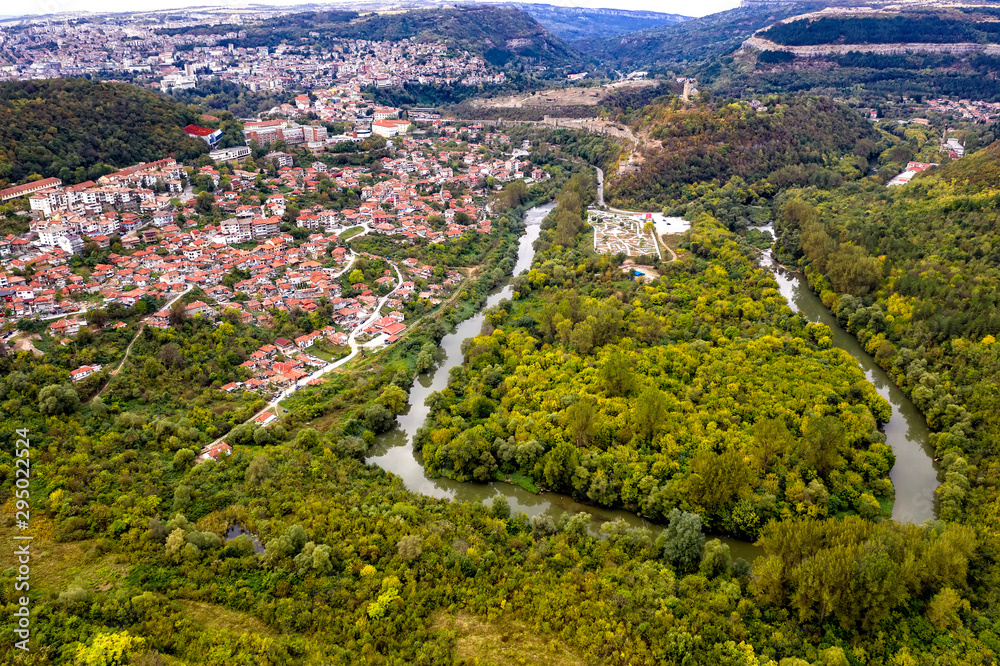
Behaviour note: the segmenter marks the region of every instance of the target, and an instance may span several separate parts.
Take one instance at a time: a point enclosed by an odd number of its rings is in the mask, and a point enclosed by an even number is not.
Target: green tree
[[[668,515],[668,526],[663,533],[663,557],[675,567],[679,572],[686,573],[693,571],[700,563],[705,542],[705,537],[702,531],[702,521],[701,516],[695,513],[685,512],[675,508]]]
[[[45,387],[38,392],[38,407],[41,414],[48,416],[53,416],[63,414],[71,414],[77,411],[80,405],[80,400],[77,391],[71,384],[53,384]]]
[[[209,214],[213,210],[215,202],[214,196],[211,192],[203,191],[197,194],[195,208],[201,213],[205,215]]]
[[[605,391],[612,396],[627,396],[635,390],[637,382],[628,359],[618,351],[614,351],[600,367],[600,377]]]
[[[634,405],[634,421],[637,434],[646,442],[651,442],[663,427],[669,412],[666,395],[661,391],[653,387],[645,387],[639,395]]]
[[[586,395],[575,400],[566,411],[566,424],[577,446],[581,447],[586,445],[594,430],[596,421],[596,404],[593,398]]]
[[[835,417],[820,417],[813,414],[806,417],[803,422],[802,454],[806,461],[815,468],[818,473],[825,475],[837,466],[841,459],[840,450],[846,443],[846,433],[842,424]]]
[[[394,384],[389,384],[376,400],[376,403],[384,407],[394,415],[398,415],[406,408],[407,400],[407,395],[405,391]]]
[[[369,405],[364,411],[363,418],[365,426],[375,434],[380,434],[391,430],[396,421],[395,416],[392,412],[382,405],[377,403]]]
[[[266,455],[260,454],[253,458],[248,466],[245,476],[246,483],[253,486],[259,486],[271,476],[271,468],[269,460]]]
[[[146,640],[140,637],[132,636],[126,631],[112,633],[99,633],[86,645],[79,645],[75,657],[75,663],[81,666],[120,666],[132,663],[132,657],[144,648],[146,644]]]

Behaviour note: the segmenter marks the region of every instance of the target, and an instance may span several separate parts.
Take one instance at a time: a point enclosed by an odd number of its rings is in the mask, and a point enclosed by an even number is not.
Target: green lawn
[[[364,230],[364,226],[356,226],[348,229],[343,232],[339,237],[341,241],[345,241],[355,236],[360,233]]]

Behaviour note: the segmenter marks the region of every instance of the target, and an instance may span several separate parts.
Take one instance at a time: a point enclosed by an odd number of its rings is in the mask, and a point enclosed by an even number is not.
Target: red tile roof
[[[190,124],[184,128],[185,133],[194,135],[199,136],[208,136],[220,130],[207,128]]]

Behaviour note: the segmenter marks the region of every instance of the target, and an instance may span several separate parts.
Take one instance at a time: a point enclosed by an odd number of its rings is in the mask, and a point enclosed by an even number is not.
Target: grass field
[[[249,614],[228,609],[218,605],[188,600],[175,599],[175,602],[184,610],[184,615],[198,625],[218,630],[231,632],[237,635],[248,632],[264,636],[275,635],[275,631],[261,620]]]
[[[57,594],[71,587],[78,587],[89,591],[107,590],[120,584],[131,568],[119,555],[102,552],[96,540],[88,540],[60,543],[52,538],[52,521],[32,515],[31,530],[22,532],[13,527],[0,526],[0,541],[7,544],[15,544],[14,536],[34,536],[30,543],[30,583],[32,591],[50,592]],[[19,565],[13,548],[0,549],[0,569],[14,568]],[[4,512],[12,516],[14,511]]]
[[[347,229],[339,235],[340,241],[345,241],[355,236],[363,231],[364,227],[360,226],[356,226]]]
[[[561,641],[544,639],[527,626],[509,622],[497,623],[484,623],[471,615],[460,612],[456,614],[440,613],[436,620],[433,628],[455,632],[456,641],[455,658],[483,665],[582,666],[585,662],[566,647]]]

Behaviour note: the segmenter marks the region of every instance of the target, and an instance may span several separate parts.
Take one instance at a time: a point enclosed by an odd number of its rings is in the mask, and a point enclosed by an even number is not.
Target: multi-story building
[[[254,219],[252,223],[252,235],[254,239],[267,237],[275,235],[280,232],[280,218],[276,216],[265,218]]]
[[[62,181],[57,178],[48,178],[1,190],[0,191],[0,201],[5,201],[22,196],[24,196],[47,189],[62,186]]]
[[[184,128],[185,133],[189,136],[204,140],[211,148],[215,148],[218,144],[222,136],[222,129],[217,129],[207,128],[191,124]]]
[[[83,242],[80,235],[61,225],[48,225],[38,230],[38,239],[37,244],[42,247],[58,247],[71,254],[77,254],[83,251]]]
[[[372,123],[372,132],[381,136],[389,138],[404,134],[406,134],[410,126],[410,122],[403,120],[377,120]]]
[[[265,155],[265,160],[273,161],[278,168],[285,167],[291,167],[294,163],[292,155],[281,152],[273,152]]]
[[[208,155],[216,162],[225,162],[241,160],[249,156],[251,152],[248,146],[234,146],[236,147],[224,148],[211,151]]]
[[[376,107],[373,111],[373,116],[374,120],[394,119],[399,117],[400,109],[389,107]]]

